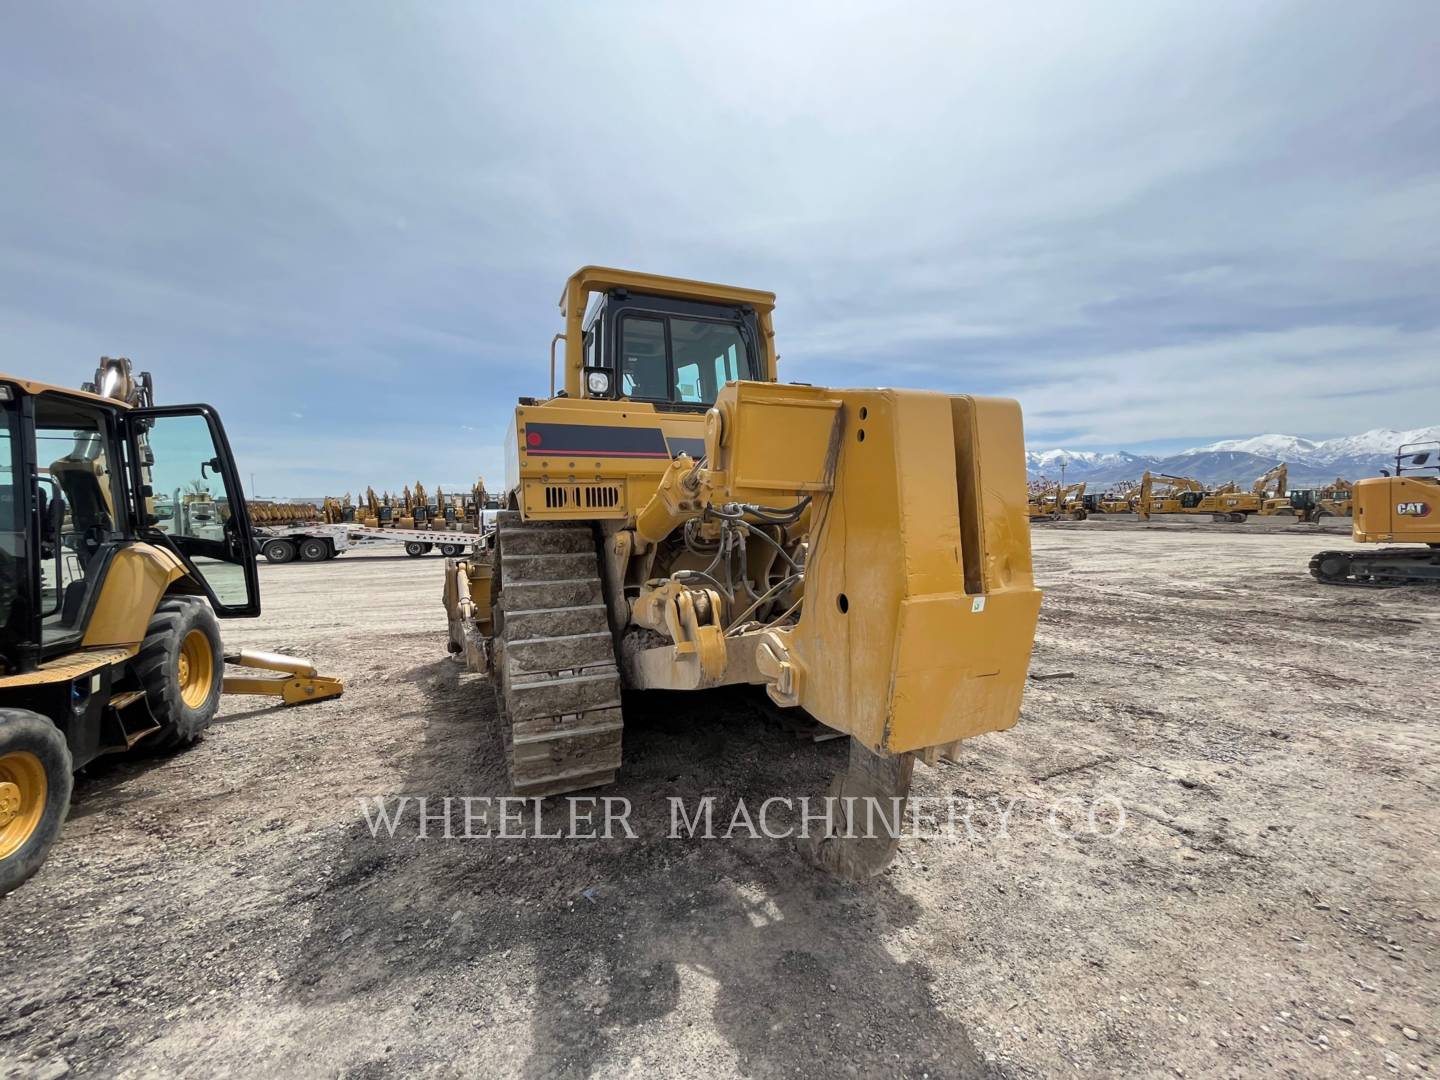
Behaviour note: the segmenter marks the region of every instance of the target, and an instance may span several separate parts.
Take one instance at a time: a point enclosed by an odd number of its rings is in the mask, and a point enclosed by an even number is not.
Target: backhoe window
[[[8,628],[23,581],[21,576],[24,552],[25,530],[20,518],[18,493],[16,485],[17,468],[15,452],[17,445],[15,433],[17,423],[16,406],[7,401],[0,416],[0,628]]]
[[[205,418],[199,414],[161,416],[155,417],[144,437],[150,455],[149,482],[153,492],[155,527],[169,535],[178,548],[189,556],[198,573],[203,576],[222,605],[242,605],[250,599],[244,565],[226,560],[229,545],[228,520],[230,516],[230,503],[217,446]]]
[[[101,412],[73,402],[41,398],[36,402],[35,459],[39,466],[38,504],[41,522],[40,536],[42,644],[51,644],[80,634],[89,592],[94,588],[104,563],[104,546],[120,538],[123,499],[117,471],[120,464],[111,460],[109,422]]]

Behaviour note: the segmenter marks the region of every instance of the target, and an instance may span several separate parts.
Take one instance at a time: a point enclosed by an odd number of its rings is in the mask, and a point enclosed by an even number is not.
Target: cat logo
[[[1430,512],[1431,508],[1429,504],[1424,502],[1414,501],[1416,502],[1402,502],[1397,505],[1397,513],[1402,516],[1421,517],[1427,516]]]

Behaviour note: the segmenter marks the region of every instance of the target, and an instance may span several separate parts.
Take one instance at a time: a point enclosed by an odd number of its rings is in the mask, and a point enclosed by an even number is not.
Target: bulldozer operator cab
[[[755,310],[744,306],[697,302],[634,293],[626,289],[613,289],[600,296],[585,321],[583,343],[586,397],[645,401],[661,408],[702,412],[714,403],[720,389],[729,381],[764,379],[757,359],[759,334]]]
[[[149,610],[135,614],[127,610],[147,581],[167,576],[170,591],[204,595],[219,616],[258,614],[258,580],[248,542],[249,524],[233,458],[216,414],[206,406],[132,407],[113,398],[0,376],[0,676],[23,674],[79,649],[130,644],[122,638],[143,636]],[[178,510],[185,492],[207,500],[223,491],[233,511],[224,525],[197,517],[191,530]],[[159,568],[164,561],[184,568],[171,574]],[[139,549],[163,549],[158,562]]]

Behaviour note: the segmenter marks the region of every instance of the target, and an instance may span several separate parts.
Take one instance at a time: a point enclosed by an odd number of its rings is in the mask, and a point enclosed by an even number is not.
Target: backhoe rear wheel
[[[205,601],[187,597],[165,598],[157,608],[134,666],[144,688],[151,711],[161,728],[143,744],[155,750],[169,750],[187,746],[196,741],[210,724],[218,710],[223,678],[223,652],[217,619]]]
[[[64,736],[47,718],[25,709],[0,709],[0,895],[8,894],[33,875],[43,863],[60,832],[68,812],[73,783],[71,756]]]

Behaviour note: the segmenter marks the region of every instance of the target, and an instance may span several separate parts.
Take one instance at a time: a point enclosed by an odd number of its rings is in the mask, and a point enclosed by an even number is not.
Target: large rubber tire
[[[266,542],[261,551],[265,558],[272,563],[287,563],[294,560],[296,556],[296,547],[290,540],[275,539]]]
[[[306,562],[316,562],[323,561],[330,557],[330,546],[328,542],[319,538],[308,538],[299,544],[299,559]]]
[[[426,554],[430,549],[429,545],[419,541],[409,541],[404,544],[404,549],[407,556],[414,557],[420,557]]]
[[[0,824],[0,896],[10,893],[38,871],[59,835],[69,809],[73,783],[72,759],[64,736],[48,719],[25,709],[0,709]]]
[[[461,544],[448,543],[439,545],[441,555],[447,558],[457,558],[464,554],[464,548]]]
[[[218,710],[224,674],[223,650],[217,619],[205,601],[187,597],[171,597],[160,602],[134,664],[152,712],[161,729],[139,744],[159,752],[191,745],[205,732]]]

